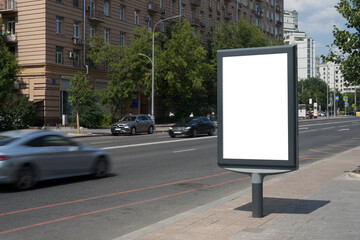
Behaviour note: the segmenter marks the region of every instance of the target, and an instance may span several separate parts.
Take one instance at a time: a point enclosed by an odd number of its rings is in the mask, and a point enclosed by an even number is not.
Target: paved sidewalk
[[[251,188],[209,204],[178,215],[118,238],[115,240],[128,240],[132,239],[143,240],[245,240],[314,239],[318,240],[327,239],[360,239],[360,177],[348,177],[348,172],[360,166],[360,146],[327,159],[303,166],[297,171],[276,176],[270,179],[265,178],[264,185],[264,218],[252,218],[251,197]]]

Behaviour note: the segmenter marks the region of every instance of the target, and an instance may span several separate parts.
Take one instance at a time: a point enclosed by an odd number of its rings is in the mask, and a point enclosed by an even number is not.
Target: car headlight
[[[129,125],[125,125],[124,128],[129,128]]]
[[[170,127],[169,126],[169,130],[172,130],[174,128]]]
[[[186,130],[190,130],[192,128],[190,127],[185,127]]]

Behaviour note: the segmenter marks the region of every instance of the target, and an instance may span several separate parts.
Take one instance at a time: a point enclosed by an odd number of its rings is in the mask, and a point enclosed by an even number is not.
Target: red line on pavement
[[[251,177],[243,177],[245,178],[240,178],[228,181],[213,185],[210,185],[205,187],[193,189],[168,195],[158,197],[141,201],[136,202],[117,206],[109,208],[99,210],[66,217],[40,223],[30,225],[12,229],[7,230],[0,232],[0,235],[27,229],[39,226],[41,226],[53,223],[72,219],[97,213],[99,213],[113,210],[125,207],[130,206],[141,204],[158,200],[172,197],[192,192],[203,189],[211,188],[233,182],[248,179]]]
[[[31,208],[20,210],[3,213],[0,213],[0,216],[9,215],[19,213],[36,210],[41,209],[58,206],[64,205],[81,202],[97,199],[109,197],[124,194],[136,192],[146,190],[162,187],[176,184],[181,183],[193,181],[209,178],[215,177],[231,173],[232,172],[225,172],[217,174],[196,178],[187,180],[186,180],[175,182],[167,183],[159,185],[151,186],[137,189],[120,192],[105,195],[92,197],[83,199],[79,199],[77,200],[58,203],[47,205]]]

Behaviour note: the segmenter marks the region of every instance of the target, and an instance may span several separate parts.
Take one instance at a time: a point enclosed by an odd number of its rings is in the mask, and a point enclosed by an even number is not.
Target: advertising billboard
[[[218,50],[218,71],[218,165],[227,168],[294,170],[298,168],[298,144],[297,121],[298,117],[297,90],[297,46],[283,46],[225,50]]]

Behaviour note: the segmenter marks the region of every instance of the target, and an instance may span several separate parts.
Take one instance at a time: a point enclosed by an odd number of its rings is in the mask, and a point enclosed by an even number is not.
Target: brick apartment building
[[[131,33],[134,28],[146,26],[150,32],[155,23],[162,19],[181,14],[186,19],[196,28],[205,44],[209,33],[222,22],[233,23],[238,19],[242,19],[261,28],[270,40],[283,37],[283,0],[85,0],[85,4],[80,0],[0,0],[0,13],[2,24],[0,30],[1,36],[12,52],[17,55],[22,71],[19,77],[19,87],[23,93],[29,96],[30,100],[36,103],[37,109],[37,125],[53,125],[61,122],[62,114],[69,114],[67,91],[70,79],[76,71],[83,70],[90,63],[86,57],[89,37],[96,33],[101,34],[112,44],[128,45]],[[88,77],[96,89],[104,89],[107,85],[105,73],[106,69],[105,65],[95,67],[90,65]],[[133,93],[137,104],[132,106],[132,113],[149,113],[149,101],[140,93]],[[166,21],[155,30],[160,31],[164,29]]]

